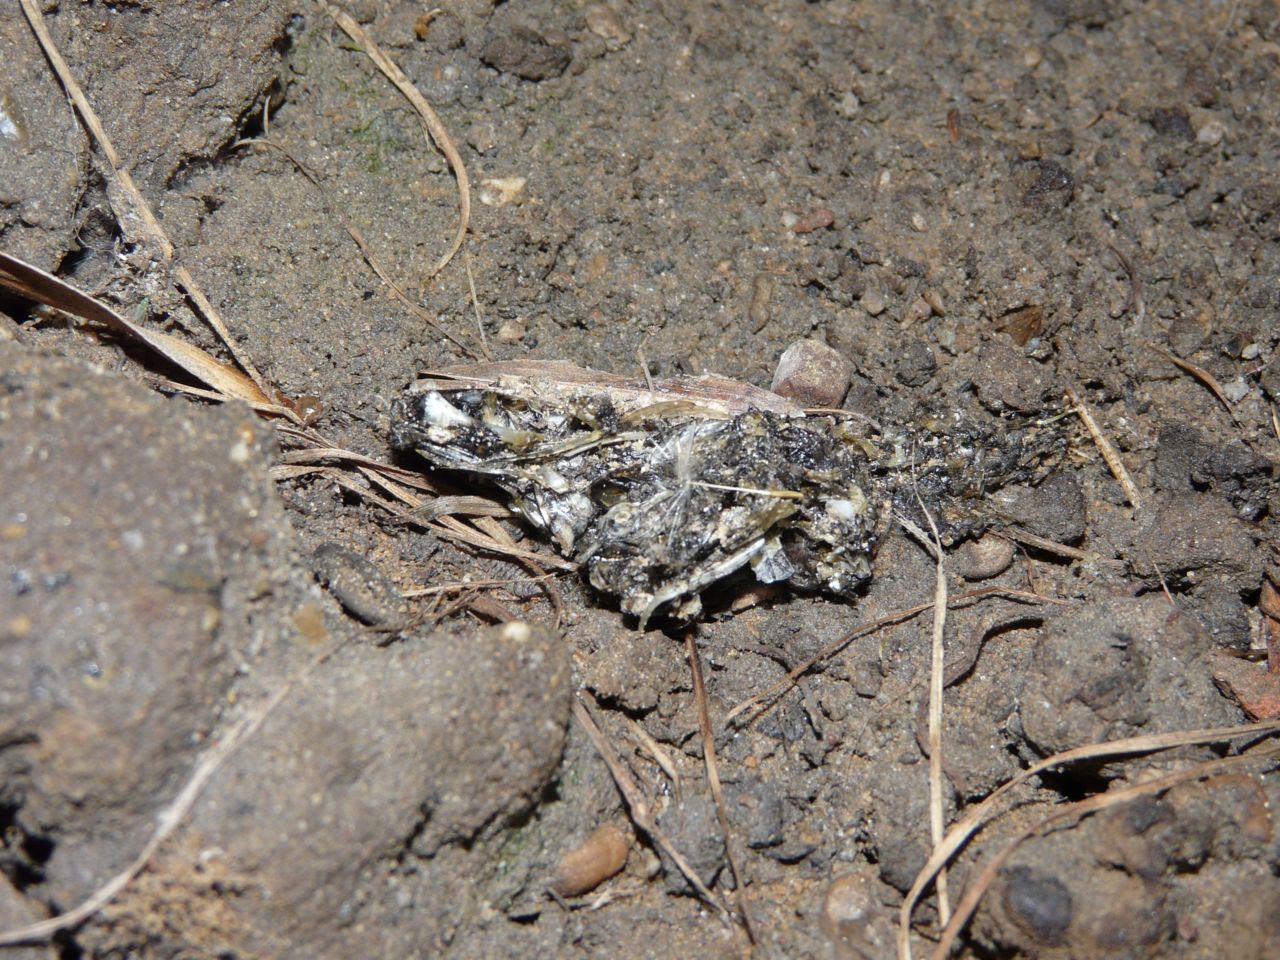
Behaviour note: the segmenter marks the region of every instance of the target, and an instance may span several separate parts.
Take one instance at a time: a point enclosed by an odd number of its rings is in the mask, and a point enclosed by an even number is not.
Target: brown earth
[[[847,408],[899,420],[921,407],[975,401],[989,413],[1062,414],[1068,387],[1087,401],[1133,476],[1142,506],[1132,506],[1081,427],[1058,477],[992,498],[1011,524],[1078,549],[1078,559],[1030,547],[993,578],[967,584],[984,558],[952,553],[952,593],[993,584],[1067,601],[1064,606],[988,596],[949,613],[943,763],[950,820],[1043,755],[1108,739],[1239,723],[1280,708],[1280,685],[1261,658],[1276,601],[1280,367],[1280,6],[1273,0],[1195,4],[1092,0],[952,4],[779,0],[759,4],[472,2],[433,6],[369,0],[348,7],[415,82],[457,140],[477,193],[468,250],[487,345],[498,359],[564,359],[621,373],[720,373],[767,387],[783,349],[804,337],[826,342],[853,365]],[[717,895],[737,902],[704,767],[683,631],[659,624],[645,632],[570,575],[557,580],[563,624],[537,584],[514,584],[450,614],[397,593],[462,579],[526,578],[528,569],[439,538],[321,476],[272,481],[283,441],[243,405],[209,406],[152,391],[146,374],[179,375],[137,348],[6,295],[0,325],[0,921],[6,929],[72,906],[134,858],[203,755],[271,692],[292,683],[282,703],[213,776],[182,826],[120,897],[87,924],[11,956],[740,957],[751,950],[741,925],[724,923],[635,825],[571,705],[579,688],[653,804],[659,826]],[[424,281],[457,226],[456,184],[404,101],[315,4],[44,3],[48,28],[186,264],[265,376],[287,394],[324,400],[318,428],[337,445],[388,461],[387,409],[419,371],[467,359],[456,346],[398,304],[350,242],[345,216],[432,317],[467,345],[479,343],[463,259]],[[749,608],[729,589],[713,595],[695,636],[704,662],[729,822],[761,957],[892,957],[897,910],[930,848],[925,720],[931,623],[916,619],[858,637],[748,725],[724,727],[726,713],[853,628],[932,598],[933,560],[901,531],[890,532],[858,603],[779,594]],[[1264,957],[1280,942],[1280,778],[1263,763],[1150,794],[1028,841],[1003,868],[961,942],[968,957]],[[122,239],[107,177],[14,0],[0,3],[0,247],[206,348],[221,349],[181,296]],[[1010,826],[988,828],[979,850],[1062,805],[1231,753],[1202,747],[1069,769],[1023,787]],[[551,898],[560,859],[606,824],[631,846],[623,871],[582,896]],[[262,104],[270,104],[269,135],[325,183],[322,193],[279,151],[234,143],[264,133]],[[940,928],[932,893],[916,912],[915,955],[926,955]],[[953,903],[982,860],[965,854],[950,878]],[[1147,343],[1192,363],[1221,386],[1229,412],[1197,376]],[[481,622],[505,607],[532,628]],[[516,523],[503,524],[527,548],[549,551]],[[510,203],[494,181],[525,179]]]

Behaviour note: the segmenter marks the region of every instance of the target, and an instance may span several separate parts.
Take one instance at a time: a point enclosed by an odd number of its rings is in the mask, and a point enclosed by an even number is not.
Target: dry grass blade
[[[473,306],[481,351],[486,359],[492,361],[493,357],[488,346],[487,336],[484,328],[483,317],[479,305],[470,258],[464,250],[463,255],[463,261],[467,278],[470,298]]]
[[[1130,505],[1136,509],[1143,504],[1137,487],[1115,448],[1099,427],[1090,410],[1075,390],[1069,387],[1066,391],[1077,413],[1085,425],[1108,467],[1120,484]]]
[[[427,275],[427,279],[434,277],[450,262],[464,242],[470,219],[470,193],[469,180],[462,160],[442,121],[409,78],[381,50],[363,28],[347,14],[327,3],[321,3],[326,12],[353,41],[358,44],[384,75],[392,82],[418,113],[431,140],[444,155],[455,175],[459,194],[460,222],[454,238],[449,248]]]
[[[1043,759],[1020,773],[997,789],[953,825],[917,876],[900,909],[898,948],[898,960],[910,960],[910,918],[919,897],[940,869],[984,826],[1001,800],[1016,787],[1045,771],[1077,762],[1160,751],[1185,746],[1227,742],[1244,737],[1263,737],[1280,731],[1280,720],[1266,723],[1243,725],[1128,738],[1075,748]]]
[[[240,371],[217,360],[199,348],[175,337],[148,329],[127,319],[93,298],[61,280],[13,256],[0,252],[0,283],[23,296],[90,321],[100,322],[120,334],[136,339],[214,389],[212,398],[222,400],[241,399],[269,412],[295,420],[298,416],[290,409],[274,403],[253,380]]]
[[[736,855],[719,776],[714,743],[714,736],[701,661],[693,632],[686,632],[686,650],[693,678],[693,684],[699,719],[700,732],[708,781],[716,807],[718,820],[722,833],[725,850],[733,876],[738,898],[738,904],[749,940],[754,944],[758,942],[750,912],[750,903],[742,872]]]
[[[1175,366],[1199,380],[1214,396],[1227,412],[1236,426],[1243,430],[1243,426],[1221,386],[1213,375],[1203,368],[1174,354],[1168,350],[1150,341],[1143,340],[1143,344],[1166,359]]]
[[[935,850],[941,844],[945,827],[943,803],[942,740],[942,722],[945,666],[944,641],[948,594],[942,545],[935,521],[917,491],[916,498],[930,529],[936,571],[931,642],[928,718],[930,815],[931,842]],[[944,867],[938,871],[935,881],[940,919],[945,926],[950,916],[947,875]]]
[[[626,803],[633,822],[666,853],[702,899],[717,911],[726,923],[732,922],[728,910],[706,886],[689,863],[655,822],[650,804],[644,797],[623,762],[580,698],[590,694],[580,693],[573,703],[573,714],[580,723],[608,768]]]
[[[159,391],[176,393],[216,402],[225,402],[230,398],[223,392],[197,387],[175,381],[169,378],[143,371],[143,377]],[[295,422],[300,419],[296,408],[279,403],[266,403],[248,399],[243,400],[257,412],[267,415],[282,417]]]
[[[174,248],[122,161],[86,96],[48,33],[40,7],[36,0],[20,0],[23,11],[46,56],[93,138],[107,159],[112,179],[119,188],[114,198],[109,190],[108,196],[125,237],[149,245],[168,264],[174,259]],[[271,392],[265,380],[231,337],[220,316],[185,267],[179,264],[172,270],[180,286],[196,305],[199,311],[264,398]],[[116,204],[122,201],[126,209],[118,209]]]
[[[511,510],[503,504],[483,497],[459,495],[457,496],[438,496],[423,504],[415,513],[425,522],[447,516],[498,517],[508,518],[513,516]]]
[[[427,493],[435,493],[437,488],[420,472],[386,463],[348,449],[331,446],[323,437],[308,431],[300,431],[284,425],[279,431],[282,437],[303,444],[304,448],[285,452],[281,457],[281,463],[292,465],[316,465],[338,462],[371,469],[379,474]]]
[[[668,751],[663,748],[633,717],[626,717],[626,723],[631,733],[645,750],[650,754],[654,761],[663,771],[672,783],[672,795],[678,799],[682,796],[682,780],[678,768],[673,761]]]
[[[1015,834],[998,853],[987,862],[967,890],[931,955],[931,960],[944,960],[983,896],[995,880],[1001,867],[1024,841],[1050,827],[1078,820],[1090,814],[1121,805],[1142,797],[1160,793],[1179,784],[1207,778],[1227,771],[1280,757],[1280,742],[1260,745],[1240,755],[1219,760],[1202,762],[1184,770],[1132,786],[1112,791],[1073,803]]]
[[[409,509],[394,501],[380,496],[367,486],[362,485],[337,468],[319,468],[321,472],[339,486],[407,522],[430,529],[436,536],[501,556],[530,561],[563,570],[577,570],[577,565],[554,555],[538,553],[502,543],[477,531],[451,516],[445,516],[432,523],[423,522],[416,511],[422,501],[413,497],[414,508]],[[362,468],[361,473],[386,489],[389,482],[369,468]]]
[[[401,596],[408,600],[472,590],[495,589],[539,582],[554,578],[556,574],[546,574],[541,577],[531,577],[453,581],[428,587],[415,588],[401,591]]]

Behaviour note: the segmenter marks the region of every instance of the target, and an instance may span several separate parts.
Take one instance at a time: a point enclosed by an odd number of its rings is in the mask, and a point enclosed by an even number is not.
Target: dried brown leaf
[[[241,399],[260,408],[264,406],[281,415],[292,416],[292,412],[274,402],[244,373],[216,359],[198,347],[170,335],[148,329],[125,318],[100,302],[50,274],[9,254],[0,252],[0,283],[23,296],[84,319],[101,323],[123,335],[134,338],[214,389],[219,400]]]

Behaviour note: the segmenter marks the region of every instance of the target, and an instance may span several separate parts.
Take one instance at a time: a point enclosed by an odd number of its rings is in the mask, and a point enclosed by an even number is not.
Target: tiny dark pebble
[[[880,879],[903,894],[911,888],[917,875],[927,860],[927,853],[923,845],[912,837],[896,836],[879,845],[878,854]]]
[[[1179,105],[1171,108],[1158,108],[1149,112],[1146,118],[1151,127],[1158,135],[1172,139],[1193,140],[1195,135],[1187,110]]]
[[[1026,867],[1015,867],[1006,872],[1003,896],[1003,904],[1010,917],[1019,927],[1045,945],[1056,945],[1062,943],[1073,918],[1073,904],[1070,892],[1064,884],[1055,877],[1047,876]]]
[[[776,846],[783,842],[783,799],[778,789],[772,784],[757,778],[751,778],[737,788],[729,791],[729,799],[733,809],[731,821],[745,832],[747,845],[755,850]]]
[[[317,577],[329,590],[348,613],[367,624],[380,627],[393,627],[404,620],[403,600],[394,586],[373,563],[346,547],[335,543],[323,543],[313,553],[313,568]]]
[[[913,339],[902,344],[900,349],[895,355],[893,361],[894,371],[897,377],[904,385],[912,387],[922,386],[931,378],[936,370],[936,360],[930,347],[922,341]]]
[[[1044,160],[1039,160],[1028,164],[1015,179],[1016,183],[1023,187],[1021,200],[1026,206],[1037,209],[1044,213],[1067,206],[1074,196],[1074,178],[1068,170],[1056,162]]]

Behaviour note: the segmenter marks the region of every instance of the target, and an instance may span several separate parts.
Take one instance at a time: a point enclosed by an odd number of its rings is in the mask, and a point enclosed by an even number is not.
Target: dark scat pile
[[[996,429],[958,411],[922,416],[910,427],[871,426],[860,420],[832,416],[794,417],[758,410],[731,415],[688,404],[661,403],[620,415],[606,394],[583,393],[572,402],[553,402],[474,388],[446,394],[435,391],[407,394],[392,409],[392,441],[398,449],[415,450],[435,467],[484,475],[510,495],[513,507],[583,568],[593,588],[619,598],[624,611],[638,615],[641,625],[667,603],[676,618],[688,619],[700,613],[700,591],[749,565],[759,581],[851,598],[871,576],[875,549],[895,511],[918,518],[922,501],[952,541],[984,528],[990,520],[980,496],[1006,483],[1039,479],[1065,446],[1060,432],[1034,422],[1003,423]]]

